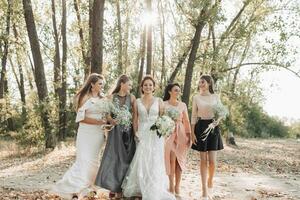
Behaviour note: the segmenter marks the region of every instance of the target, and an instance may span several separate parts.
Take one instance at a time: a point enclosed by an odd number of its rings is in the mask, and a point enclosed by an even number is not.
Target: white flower
[[[156,122],[151,126],[150,130],[155,131],[159,137],[163,136],[167,136],[171,134],[174,130],[175,126],[175,122],[168,116],[166,115],[160,116],[162,117],[157,118]]]
[[[112,102],[112,104],[111,112],[114,116],[114,119],[116,119],[118,123],[118,124],[123,125],[126,127],[124,128],[129,128],[131,126],[132,122],[132,115],[127,105],[123,105],[121,106],[118,99],[115,99],[113,104]]]
[[[213,104],[213,107],[212,107],[214,115],[214,121],[208,125],[208,126],[202,134],[201,137],[202,137],[202,141],[205,141],[210,133],[211,133],[218,124],[218,120],[220,120],[222,118],[226,118],[226,117],[229,113],[228,109],[223,105],[221,101],[219,101],[215,104]]]

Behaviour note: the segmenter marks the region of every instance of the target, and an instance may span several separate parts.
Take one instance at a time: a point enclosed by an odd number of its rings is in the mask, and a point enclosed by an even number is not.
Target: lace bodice
[[[142,102],[141,99],[137,99],[138,116],[139,124],[147,123],[151,123],[153,124],[159,115],[159,103],[158,98],[154,98],[154,100],[152,104],[149,109],[149,111],[146,110],[146,108]]]

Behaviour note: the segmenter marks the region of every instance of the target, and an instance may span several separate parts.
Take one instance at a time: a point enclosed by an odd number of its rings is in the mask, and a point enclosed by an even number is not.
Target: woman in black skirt
[[[99,186],[106,189],[110,190],[109,196],[112,197],[121,198],[122,193],[121,185],[126,174],[129,166],[134,155],[136,146],[132,126],[126,127],[113,120],[110,120],[114,127],[108,134],[107,143],[103,155],[100,167],[96,178],[95,185]],[[113,102],[117,106],[126,106],[133,115],[135,111],[134,107],[135,103],[135,98],[130,92],[132,85],[131,81],[127,75],[122,75],[118,80],[117,84],[115,88],[112,93],[111,98]]]
[[[218,124],[221,118],[215,119],[214,108],[218,103],[221,103],[219,96],[214,93],[213,86],[213,80],[211,76],[207,75],[201,75],[199,83],[199,93],[193,97],[192,108],[191,126],[192,130],[192,137],[193,142],[192,149],[200,152],[200,170],[202,182],[202,196],[203,200],[208,199],[208,190],[212,190],[213,186],[213,179],[215,171],[216,163],[216,157],[217,151],[223,149],[223,145],[219,129]]]

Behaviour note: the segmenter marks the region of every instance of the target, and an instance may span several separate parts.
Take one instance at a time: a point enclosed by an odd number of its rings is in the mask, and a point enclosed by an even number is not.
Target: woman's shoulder
[[[163,99],[159,97],[154,97],[156,101],[157,101],[162,104],[164,103]]]
[[[183,109],[187,109],[187,106],[185,102],[181,101],[179,101],[178,106]]]
[[[196,94],[194,94],[193,99],[193,100],[196,99],[200,98],[200,94],[198,93]]]
[[[130,96],[130,98],[132,102],[137,100],[137,99],[133,94],[129,94]]]

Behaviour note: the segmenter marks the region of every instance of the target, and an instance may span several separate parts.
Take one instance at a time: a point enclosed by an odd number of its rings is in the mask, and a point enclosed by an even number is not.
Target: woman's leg
[[[176,156],[174,152],[172,150],[170,153],[170,168],[169,183],[169,191],[172,193],[174,193],[174,180],[175,172],[176,160]]]
[[[176,158],[175,176],[175,192],[176,194],[180,194],[180,186],[181,178],[182,170]]]
[[[216,163],[217,161],[216,162],[217,151],[208,151],[209,169],[208,167],[208,180],[207,185],[208,183],[208,188],[212,188],[213,186],[213,179],[215,172]]]
[[[202,195],[203,197],[207,197],[208,196],[207,189],[207,170],[208,172],[207,167],[207,152],[200,152],[200,169],[202,185]]]

